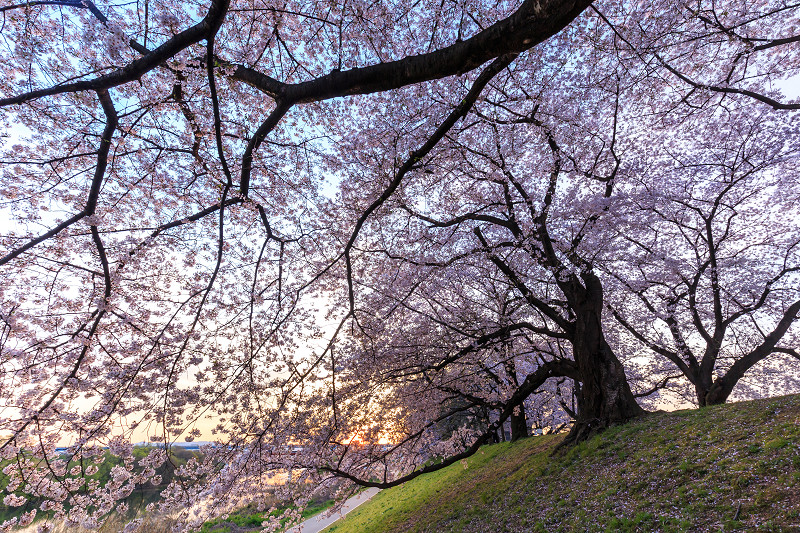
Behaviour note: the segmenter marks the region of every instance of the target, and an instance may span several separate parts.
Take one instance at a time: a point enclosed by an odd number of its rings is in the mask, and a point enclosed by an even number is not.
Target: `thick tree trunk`
[[[699,407],[705,407],[708,403],[708,395],[713,386],[713,382],[711,374],[711,369],[705,370],[696,366],[694,369],[694,374],[690,378],[695,387],[696,395]]]
[[[736,385],[744,376],[747,371],[770,352],[772,345],[766,348],[762,345],[734,363],[725,374],[714,379],[710,367],[700,374],[695,382],[695,386],[699,407],[718,405],[726,403]]]
[[[739,360],[723,375],[714,380],[706,393],[704,405],[718,405],[726,403],[733,389],[749,368],[751,367],[746,360]]]
[[[527,419],[525,413],[524,405],[519,405],[519,412],[513,412],[510,418],[511,434],[511,442],[516,441],[519,439],[528,437]]]
[[[724,404],[730,395],[736,382],[729,383],[725,378],[721,378],[716,380],[708,392],[706,393],[704,405],[708,406]]]
[[[522,438],[528,437],[527,419],[525,412],[524,402],[516,406],[510,417],[510,439],[512,442]],[[516,387],[519,388],[520,384],[518,380],[516,365],[513,356],[513,348],[511,342],[507,340],[504,343],[503,352],[506,360],[505,365],[506,371]]]
[[[707,405],[706,402],[707,389],[699,384],[695,384],[696,397],[698,403],[698,407],[703,407]]]
[[[578,441],[613,424],[623,423],[643,414],[643,410],[636,401],[626,379],[622,365],[603,339],[600,346],[576,355],[581,381],[581,388],[578,400],[578,418],[569,439]]]
[[[590,273],[584,276],[585,287],[575,287],[571,303],[576,314],[574,335],[572,339],[574,357],[578,370],[581,385],[578,397],[578,418],[565,442],[577,442],[613,424],[623,423],[643,414],[644,410],[638,404],[630,388],[622,365],[604,338],[602,327],[602,288],[598,279]]]

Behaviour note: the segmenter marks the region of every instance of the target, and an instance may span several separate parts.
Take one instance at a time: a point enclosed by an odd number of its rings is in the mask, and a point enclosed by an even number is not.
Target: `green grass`
[[[691,410],[653,414],[623,426],[617,426],[554,457],[550,455],[560,436],[534,437],[517,442],[486,446],[470,459],[380,493],[325,531],[331,533],[536,531],[541,532],[640,532],[733,531],[800,532],[800,395]]]
[[[261,512],[250,508],[245,508],[231,514],[225,519],[220,518],[211,520],[204,523],[199,531],[202,533],[231,533],[236,526],[236,531],[260,531],[262,523],[268,515],[267,511]],[[309,518],[326,510],[334,505],[334,499],[321,502],[312,502],[308,504],[302,513],[302,518]],[[277,516],[289,507],[281,507],[270,514]]]

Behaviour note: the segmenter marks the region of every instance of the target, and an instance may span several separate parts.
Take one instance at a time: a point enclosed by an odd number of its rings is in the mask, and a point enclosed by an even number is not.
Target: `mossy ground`
[[[472,458],[380,493],[325,531],[330,533],[539,531],[544,532],[668,532],[737,531],[800,532],[800,395],[691,410],[652,414],[628,424],[612,428],[579,445],[554,456],[550,455],[560,436],[527,438],[519,442],[485,446]]]

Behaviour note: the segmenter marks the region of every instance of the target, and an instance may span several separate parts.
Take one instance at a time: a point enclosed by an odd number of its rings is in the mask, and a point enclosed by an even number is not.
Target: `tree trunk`
[[[527,420],[525,412],[524,405],[518,405],[519,412],[513,412],[510,418],[511,434],[511,441],[514,442],[521,438],[529,437],[527,425]]]
[[[708,405],[708,396],[710,391],[714,386],[711,374],[711,369],[703,369],[695,366],[696,370],[693,376],[690,376],[690,379],[694,384],[699,408]]]
[[[699,381],[700,385],[696,385],[698,396],[698,402],[700,406],[725,404],[736,385],[752,367],[776,351],[776,347],[792,325],[797,321],[800,310],[800,301],[796,301],[784,311],[783,316],[775,327],[764,339],[762,343],[737,359],[725,374],[713,379],[712,373],[718,350],[711,352],[714,356],[710,363],[701,365],[703,371]],[[705,364],[708,353],[704,357]]]
[[[715,381],[710,390],[706,393],[704,405],[708,406],[713,405],[725,404],[732,391],[734,383],[730,384],[723,378],[722,378]]]
[[[698,404],[698,407],[705,407],[707,399],[706,398],[708,390],[700,385],[696,384],[695,386],[696,396]]]
[[[643,414],[644,410],[638,404],[630,388],[622,365],[604,338],[602,327],[602,287],[598,278],[591,274],[584,274],[583,278],[585,287],[576,280],[572,283],[571,304],[576,315],[574,333],[572,338],[573,352],[581,384],[578,400],[578,418],[565,442],[578,442],[613,424],[623,423]]]

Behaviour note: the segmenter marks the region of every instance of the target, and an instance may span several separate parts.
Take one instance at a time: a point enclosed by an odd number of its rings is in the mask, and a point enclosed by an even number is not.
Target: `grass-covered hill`
[[[517,442],[486,446],[472,458],[380,493],[325,531],[332,533],[406,532],[495,532],[675,531],[743,531],[800,532],[800,396],[789,396],[701,409],[654,414],[624,426],[615,427],[563,453],[550,456],[560,436],[534,437]]]

